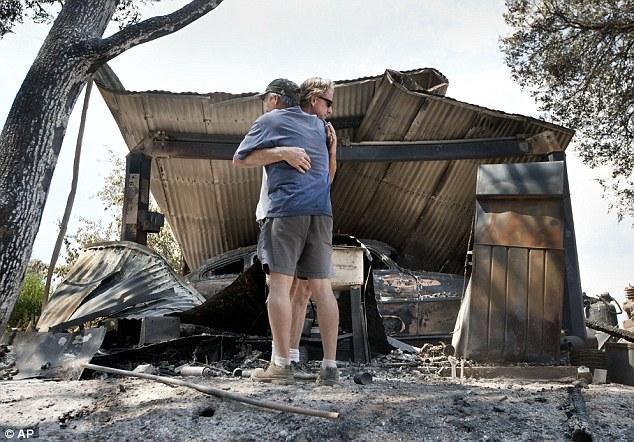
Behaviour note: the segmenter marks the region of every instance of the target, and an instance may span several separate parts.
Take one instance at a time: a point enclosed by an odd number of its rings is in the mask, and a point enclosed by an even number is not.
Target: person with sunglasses
[[[256,120],[236,151],[233,162],[236,167],[266,167],[270,203],[258,240],[258,255],[265,269],[270,275],[270,289],[267,306],[275,350],[272,360],[266,370],[256,370],[251,378],[256,381],[289,384],[295,381],[288,357],[293,316],[290,294],[295,277],[305,278],[316,306],[324,350],[324,358],[317,380],[319,384],[332,385],[338,383],[339,378],[335,360],[339,318],[338,307],[329,281],[332,274],[332,212],[330,199],[331,165],[331,150],[336,155],[336,137],[332,128],[322,119],[331,114],[334,86],[330,80],[309,79],[311,87],[306,89],[307,104],[316,112],[313,116],[298,106],[273,110],[264,114]],[[302,309],[305,316],[306,300]]]
[[[300,106],[303,111],[315,115],[326,123],[326,127],[328,143],[330,184],[333,181],[336,173],[336,153],[337,139],[335,130],[331,123],[325,120],[331,116],[333,108],[334,84],[331,80],[324,79],[319,77],[313,77],[305,80],[300,86],[299,95]]]

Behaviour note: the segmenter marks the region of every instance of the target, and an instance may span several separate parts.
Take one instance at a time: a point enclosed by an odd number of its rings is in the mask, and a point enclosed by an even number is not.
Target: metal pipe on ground
[[[294,376],[296,380],[305,381],[315,381],[318,375],[311,373],[294,372]],[[250,370],[239,368],[235,368],[232,373],[234,377],[250,378],[254,370]]]
[[[182,376],[211,376],[211,372],[210,368],[206,367],[199,367],[185,366],[180,369],[179,374]]]
[[[208,394],[225,399],[228,399],[259,407],[280,411],[331,419],[336,419],[340,416],[338,412],[315,410],[285,405],[270,401],[258,400],[222,390],[211,387],[195,384],[189,382],[171,378],[143,373],[137,373],[130,371],[118,369],[91,364],[83,364],[84,367],[95,371],[131,377],[142,378],[152,380],[169,385],[176,385],[194,389],[203,393]]]

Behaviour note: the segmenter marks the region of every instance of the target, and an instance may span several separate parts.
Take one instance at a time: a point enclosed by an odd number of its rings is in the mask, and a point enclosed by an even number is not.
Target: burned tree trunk
[[[100,39],[116,7],[116,0],[70,0],[62,9],[25,79],[14,101],[0,137],[0,324],[4,325],[12,311],[37,232],[53,174],[71,112],[84,84],[90,75],[91,66],[87,42]]]
[[[15,99],[0,136],[0,334],[13,309],[41,219],[49,188],[70,115],[84,83],[102,64],[132,47],[174,32],[213,10],[221,1],[195,0],[173,13],[165,16],[155,17],[127,27],[106,39],[102,36],[118,5],[119,0],[66,0]]]

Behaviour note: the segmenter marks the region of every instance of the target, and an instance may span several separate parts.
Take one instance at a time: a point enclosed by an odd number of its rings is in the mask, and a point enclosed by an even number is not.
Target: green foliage
[[[634,0],[507,0],[506,22],[514,29],[513,33],[502,40],[502,48],[514,79],[523,87],[529,89],[541,108],[557,122],[577,130],[577,148],[583,161],[591,167],[607,165],[611,172],[610,179],[601,182],[606,190],[613,195],[612,206],[621,218],[626,215],[634,218]]]
[[[108,161],[111,166],[111,172],[106,176],[104,186],[98,191],[96,195],[102,204],[105,213],[98,219],[79,217],[79,225],[75,232],[64,239],[64,262],[55,269],[56,275],[62,277],[68,272],[77,259],[82,249],[96,242],[113,241],[119,240],[120,235],[125,177],[125,161],[111,150],[108,150]],[[161,255],[176,272],[180,273],[182,265],[182,253],[171,228],[167,222],[159,234],[148,234],[148,246]],[[151,196],[149,211],[160,212],[159,207]]]
[[[14,327],[26,327],[32,321],[34,322],[36,318],[40,315],[44,291],[47,266],[42,262],[38,260],[32,260],[29,264],[14,308],[9,320],[9,326]]]

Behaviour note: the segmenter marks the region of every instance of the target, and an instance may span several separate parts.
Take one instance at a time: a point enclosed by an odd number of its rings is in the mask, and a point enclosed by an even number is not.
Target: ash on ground
[[[339,411],[340,418],[332,420],[268,410],[228,400],[222,400],[185,387],[175,387],[147,380],[115,376],[92,372],[84,376],[92,379],[76,381],[0,380],[0,425],[6,427],[38,427],[42,440],[127,440],[145,438],[160,440],[284,440],[292,441],[353,440],[375,441],[422,440],[561,440],[571,438],[569,402],[571,388],[580,391],[585,401],[588,424],[594,440],[632,440],[634,388],[617,384],[591,385],[581,389],[573,386],[574,379],[547,381],[507,379],[478,379],[440,376],[437,372],[451,362],[441,348],[426,348],[417,354],[397,350],[368,364],[341,363],[341,385],[334,387],[319,386],[312,380],[300,381],[290,387],[255,383],[246,377],[234,375],[236,368],[247,371],[266,365],[268,357],[265,353],[245,347],[230,360],[203,364],[199,361],[179,361],[210,368],[207,376],[177,378],[258,399],[313,409]],[[165,360],[162,373],[176,378],[177,364]],[[5,350],[0,363],[3,377],[13,369]],[[370,373],[372,382],[363,384],[353,381],[358,373]],[[305,373],[314,373],[318,368],[318,361],[299,367]]]

